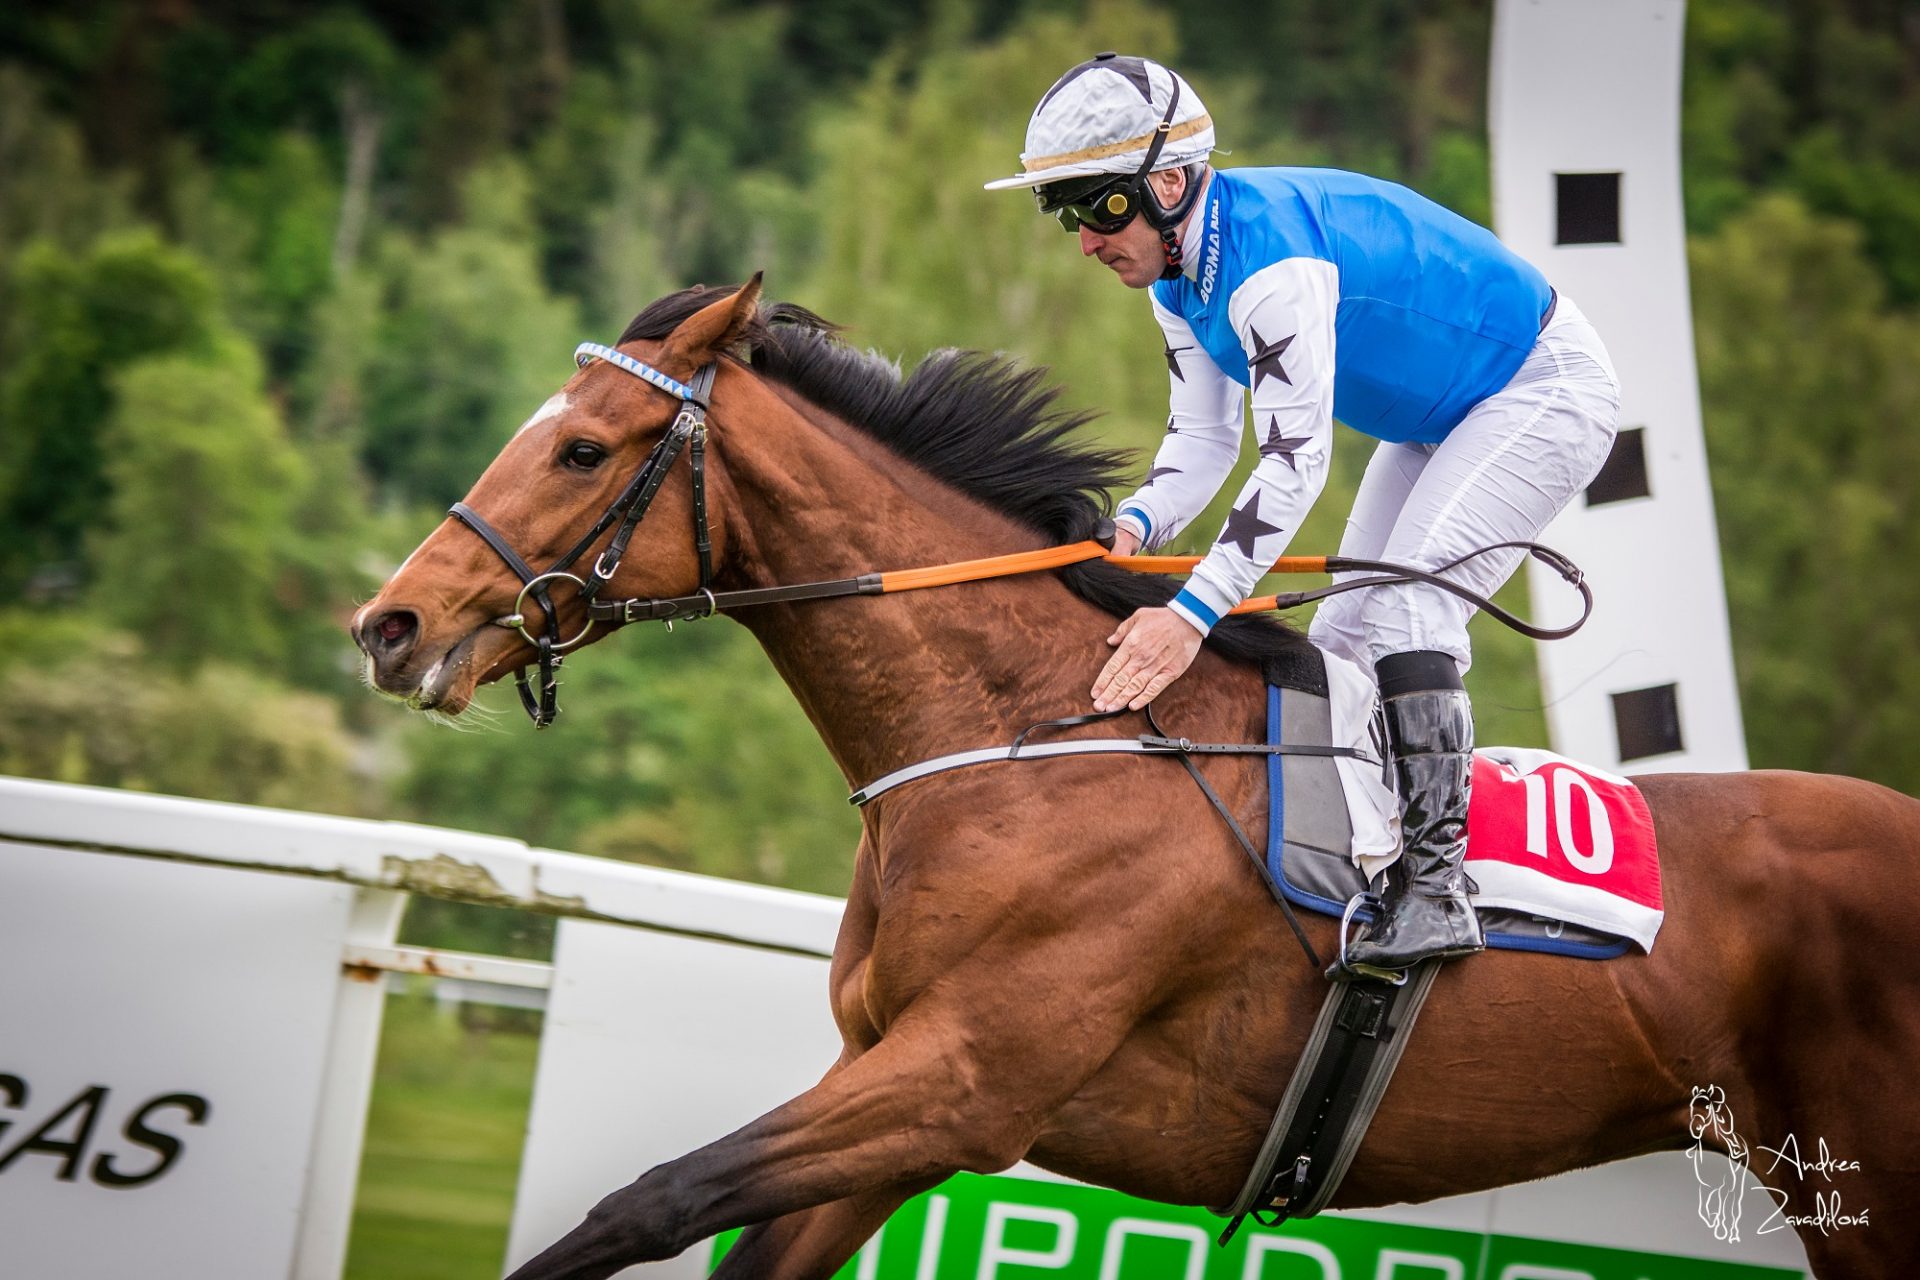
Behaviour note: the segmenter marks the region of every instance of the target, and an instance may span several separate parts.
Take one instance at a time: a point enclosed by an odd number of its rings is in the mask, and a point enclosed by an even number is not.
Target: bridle
[[[523,582],[511,612],[492,622],[517,631],[536,650],[537,693],[524,665],[514,671],[517,695],[537,729],[551,725],[557,714],[558,672],[566,652],[582,643],[596,622],[614,624],[706,618],[733,608],[857,595],[878,595],[1057,569],[1095,560],[1145,573],[1190,573],[1201,556],[1112,556],[1113,526],[1104,519],[1094,538],[1082,542],[924,568],[860,574],[856,577],[715,592],[705,482],[706,417],[718,363],[709,362],[686,384],[617,349],[586,342],[575,348],[576,364],[583,368],[597,358],[680,399],[680,411],[626,487],[574,546],[543,572],[535,572],[487,520],[464,502],[454,503],[448,513],[478,534]],[[1281,556],[1269,572],[1320,574],[1373,573],[1312,590],[1252,598],[1235,607],[1234,614],[1290,609],[1348,591],[1412,582],[1423,582],[1461,598],[1521,634],[1546,641],[1578,631],[1592,611],[1594,597],[1579,568],[1559,552],[1532,542],[1515,541],[1484,546],[1429,570],[1382,561],[1335,556]],[[692,520],[700,579],[693,595],[603,601],[597,597],[616,573],[637,528],[681,452],[689,453],[692,475]],[[1565,627],[1549,628],[1530,623],[1443,575],[1472,558],[1504,549],[1521,550],[1546,564],[1583,597],[1581,616]],[[587,619],[578,633],[563,640],[547,584],[554,580],[572,581],[587,609]],[[584,578],[569,570],[611,526],[613,535]],[[545,614],[543,635],[527,630],[524,608],[529,595]]]
[[[699,564],[699,594],[709,606],[701,616],[713,613],[712,560],[705,490],[706,416],[718,363],[709,362],[686,384],[612,347],[584,342],[575,351],[576,365],[583,368],[595,358],[631,374],[681,400],[679,413],[621,493],[574,546],[544,571],[536,573],[486,519],[462,501],[454,503],[448,513],[478,534],[524,583],[510,612],[492,623],[517,630],[535,649],[539,689],[535,694],[524,665],[515,671],[516,692],[536,728],[547,728],[557,715],[558,672],[566,652],[583,642],[596,620],[595,599],[617,571],[638,526],[652,504],[669,470],[683,451],[689,453],[692,472],[694,538]],[[579,632],[564,641],[547,583],[556,580],[573,581],[590,614]],[[569,571],[610,526],[615,534],[584,577]],[[540,606],[545,618],[544,634],[536,635],[526,630],[524,610],[529,595]]]

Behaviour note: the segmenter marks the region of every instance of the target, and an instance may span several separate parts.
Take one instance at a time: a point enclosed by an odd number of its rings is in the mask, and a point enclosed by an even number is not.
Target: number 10
[[[1573,769],[1562,767],[1552,769],[1553,785],[1552,808],[1555,831],[1559,845],[1567,860],[1576,870],[1593,875],[1603,874],[1613,862],[1614,840],[1608,813],[1587,779]],[[1526,851],[1544,858],[1548,857],[1548,784],[1544,770],[1522,775],[1527,804]],[[1576,786],[1585,793],[1590,851],[1582,852],[1575,843],[1572,826],[1571,793]]]

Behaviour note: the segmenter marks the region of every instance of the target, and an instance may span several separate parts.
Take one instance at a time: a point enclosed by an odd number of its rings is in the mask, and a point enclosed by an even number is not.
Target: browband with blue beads
[[[612,347],[589,342],[579,344],[574,354],[577,366],[584,367],[592,359],[600,359],[636,376],[683,401],[688,401],[705,406],[707,398],[692,387]]]

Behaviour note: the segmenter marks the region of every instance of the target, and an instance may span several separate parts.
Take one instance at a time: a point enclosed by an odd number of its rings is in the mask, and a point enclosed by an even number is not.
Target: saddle
[[[1494,893],[1474,889],[1489,947],[1595,959],[1615,958],[1637,945],[1649,950],[1661,919],[1658,865],[1650,813],[1632,783],[1546,752],[1496,748],[1476,755],[1467,864]],[[1333,983],[1251,1171],[1233,1205],[1217,1212],[1228,1219],[1219,1241],[1226,1244],[1249,1215],[1269,1226],[1319,1213],[1335,1193],[1391,1080],[1442,962],[1429,961],[1392,980],[1362,976]],[[1377,820],[1377,808],[1353,803],[1349,775],[1334,757],[1292,754],[1268,756],[1270,800],[1266,875],[1281,900],[1342,919],[1341,951],[1349,925],[1371,898],[1353,852],[1370,842],[1355,835],[1354,819]],[[1330,743],[1353,734],[1327,697],[1269,686],[1268,742]]]

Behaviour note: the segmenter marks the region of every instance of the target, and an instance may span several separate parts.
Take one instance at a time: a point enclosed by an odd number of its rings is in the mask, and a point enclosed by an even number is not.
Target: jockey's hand
[[[1120,525],[1116,530],[1112,552],[1113,556],[1130,556],[1136,554],[1140,545],[1137,535],[1129,528]]]
[[[1125,707],[1136,711],[1146,705],[1189,667],[1204,641],[1202,633],[1168,607],[1146,607],[1124,620],[1106,642],[1118,647],[1097,678],[1091,691],[1095,710],[1107,711]]]

